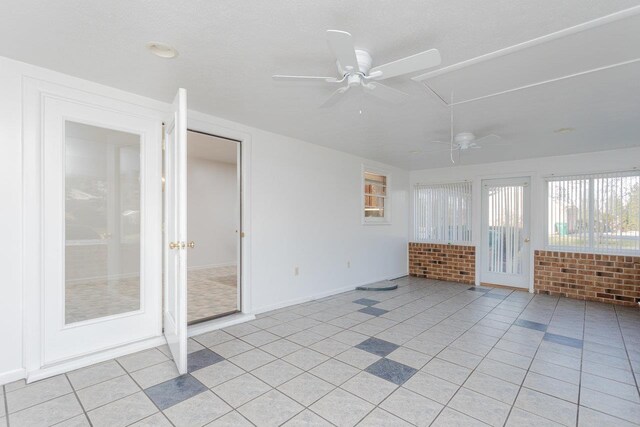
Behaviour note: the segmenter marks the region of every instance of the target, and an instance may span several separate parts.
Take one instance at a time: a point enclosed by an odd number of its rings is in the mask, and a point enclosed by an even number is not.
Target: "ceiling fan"
[[[454,136],[452,141],[445,142],[443,141],[430,141],[433,143],[450,145],[450,148],[454,150],[459,150],[463,151],[471,149],[479,149],[483,147],[479,143],[484,140],[486,141],[485,143],[491,142],[492,139],[495,143],[502,138],[496,134],[489,134],[479,138],[472,132],[460,132]]]
[[[482,148],[484,144],[500,142],[502,138],[498,135],[492,133],[478,138],[473,132],[468,131],[460,132],[456,134],[454,132],[454,113],[452,105],[450,108],[450,141],[429,141],[434,144],[445,144],[450,146],[445,150],[433,150],[417,151],[413,153],[431,153],[449,151],[451,162],[455,164],[453,153],[457,151],[459,155],[464,151],[472,149],[478,149]],[[451,97],[453,104],[453,94],[452,92]],[[481,146],[480,141],[485,141]]]
[[[360,87],[367,93],[389,102],[396,103],[402,102],[409,95],[383,84],[378,81],[419,71],[439,65],[441,61],[440,52],[436,49],[432,49],[372,68],[372,57],[366,50],[355,49],[352,36],[348,32],[336,30],[327,30],[327,36],[328,44],[337,59],[336,63],[338,71],[338,77],[332,77],[283,75],[274,75],[272,79],[282,81],[305,81],[336,85],[341,85],[321,106],[326,107],[333,105],[341,99],[343,94],[354,87]]]

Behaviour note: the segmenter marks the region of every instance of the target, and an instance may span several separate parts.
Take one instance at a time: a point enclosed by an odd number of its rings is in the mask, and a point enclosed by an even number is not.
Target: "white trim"
[[[29,372],[26,376],[27,383],[29,383],[42,379],[88,366],[113,359],[136,352],[160,346],[166,344],[164,337],[159,336],[128,344],[114,348],[90,354],[55,364],[44,366],[42,368]]]
[[[241,312],[196,324],[188,327],[188,336],[191,337],[238,324],[253,320],[257,317],[253,314],[240,313]]]
[[[26,378],[26,370],[23,368],[8,371],[0,374],[0,386],[16,381],[22,379]]]

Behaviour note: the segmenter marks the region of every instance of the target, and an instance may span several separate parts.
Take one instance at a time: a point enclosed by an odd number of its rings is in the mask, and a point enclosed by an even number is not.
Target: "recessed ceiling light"
[[[572,132],[576,130],[575,128],[569,127],[562,127],[564,128],[559,128],[554,130],[553,132],[559,134],[563,134]]]
[[[146,46],[151,52],[157,56],[164,58],[175,58],[178,54],[177,50],[168,44],[156,42],[149,42]]]

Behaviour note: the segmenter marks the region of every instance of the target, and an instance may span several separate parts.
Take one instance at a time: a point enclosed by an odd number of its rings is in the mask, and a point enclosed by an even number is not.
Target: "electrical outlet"
[[[298,276],[299,274],[299,267],[296,266],[294,269],[294,276]]]

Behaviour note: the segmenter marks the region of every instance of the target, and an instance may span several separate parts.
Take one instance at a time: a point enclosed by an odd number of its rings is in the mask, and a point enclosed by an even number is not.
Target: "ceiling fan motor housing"
[[[342,75],[350,74],[348,75],[356,74],[360,74],[367,75],[372,65],[372,57],[367,51],[356,49],[355,52],[359,70],[346,70],[337,60],[337,67]]]
[[[460,149],[464,150],[473,146],[473,141],[475,140],[475,136],[473,133],[469,132],[463,132],[457,134],[454,139],[455,143],[457,144]]]

